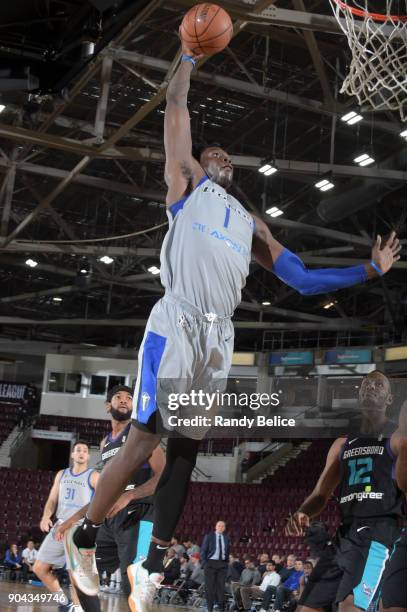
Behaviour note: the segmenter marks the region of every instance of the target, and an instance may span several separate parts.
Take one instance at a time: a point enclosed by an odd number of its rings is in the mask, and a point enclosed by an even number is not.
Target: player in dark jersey
[[[394,479],[395,464],[401,448],[400,437],[396,432],[398,426],[387,418],[386,411],[392,400],[389,380],[380,371],[374,371],[363,379],[359,393],[359,398],[362,415],[359,432],[353,431],[352,435],[335,440],[328,453],[325,467],[313,491],[290,520],[287,526],[287,534],[299,534],[304,527],[309,525],[310,519],[320,514],[327,504],[335,489],[339,487],[339,504],[341,515],[341,524],[338,530],[335,544],[324,551],[312,573],[299,601],[301,612],[329,610],[334,603],[339,604],[339,612],[351,612],[359,609],[366,610],[378,596],[378,590],[390,549],[399,534],[399,520],[402,515],[403,494]]]
[[[127,575],[127,567],[134,562],[146,558],[151,538],[153,522],[153,500],[152,496],[165,465],[165,456],[162,450],[158,445],[147,461],[137,470],[133,474],[124,492],[110,511],[107,518],[99,530],[97,540],[96,564],[100,575],[103,572],[113,573],[120,567],[122,577],[121,588],[127,596],[130,592],[130,587]],[[101,458],[104,465],[115,456],[125,442],[130,431],[133,394],[129,387],[120,385],[111,389],[107,396],[106,406],[111,418],[112,431],[101,441]],[[59,538],[74,523],[72,519],[61,526],[58,533]],[[80,512],[83,516],[88,508],[83,508]]]
[[[386,612],[407,612],[407,529],[405,526],[400,536],[394,544],[383,576],[383,580],[381,588],[381,597],[382,609]],[[396,433],[399,437],[398,448],[398,454],[395,472],[396,480],[399,488],[407,495],[407,402],[405,402],[400,412],[399,427]]]

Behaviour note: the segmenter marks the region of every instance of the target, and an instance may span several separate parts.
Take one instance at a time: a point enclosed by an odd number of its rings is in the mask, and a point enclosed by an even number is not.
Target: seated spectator
[[[164,569],[163,572],[164,577],[163,584],[172,585],[180,576],[180,562],[178,558],[174,549],[169,548],[163,562]]]
[[[274,593],[281,580],[279,575],[275,570],[275,563],[269,562],[266,567],[261,584],[257,586],[240,587],[240,596],[242,603],[243,610],[250,610],[252,598],[262,598],[262,609],[267,610],[270,603],[272,593],[271,589],[274,589]],[[266,603],[263,603],[267,592]]]
[[[302,577],[300,579],[300,587],[299,596],[301,597],[302,594],[308,581],[310,575],[314,567],[313,563],[309,560],[308,560],[303,563],[303,567],[304,573]]]
[[[178,536],[174,536],[171,540],[171,546],[175,551],[177,555],[178,556],[179,556],[185,552],[185,548],[184,547],[180,542],[180,540]]]
[[[287,556],[286,566],[281,569],[279,573],[281,577],[281,581],[283,582],[295,571],[295,567],[294,567],[296,559],[296,555],[291,554]]]
[[[229,556],[229,561],[226,579],[226,583],[239,582],[241,574],[244,568],[243,564],[241,562],[238,557],[231,553]]]
[[[184,542],[184,545],[187,553],[190,558],[192,556],[191,555],[196,553],[200,553],[200,547],[197,543],[196,541],[188,540]]]
[[[303,562],[297,559],[294,563],[294,567],[288,578],[281,584],[277,587],[274,608],[275,612],[281,612],[283,606],[286,601],[293,597],[298,597],[300,589],[300,578],[304,575],[303,568]]]
[[[28,540],[26,548],[22,551],[22,563],[23,581],[27,582],[29,572],[33,572],[33,566],[37,558],[38,552],[35,548],[33,540]]]
[[[192,567],[191,574],[189,578],[191,582],[190,588],[197,588],[204,583],[204,571],[201,566],[201,561],[199,553],[193,553],[191,556],[191,561]]]
[[[280,572],[283,568],[283,560],[281,556],[277,554],[273,554],[271,559],[275,564],[276,569],[277,573],[281,573]]]
[[[265,573],[267,564],[269,561],[269,556],[267,553],[263,553],[259,555],[259,561],[258,570],[262,577],[264,573]]]
[[[20,570],[22,569],[22,559],[21,555],[18,551],[18,548],[16,544],[11,544],[9,550],[7,550],[4,560],[4,564],[5,568],[11,572],[10,576],[11,580],[16,580]]]
[[[186,580],[190,574],[191,573],[190,560],[187,554],[183,553],[184,554],[178,555],[178,558],[180,562],[180,579],[182,580]]]
[[[180,591],[179,594],[186,604],[190,589],[197,589],[204,584],[205,580],[204,571],[201,566],[200,557],[200,553],[194,553],[191,555],[190,566],[190,571],[187,577],[184,585]]]
[[[244,562],[245,566],[242,572],[240,577],[239,582],[231,582],[231,589],[235,604],[239,609],[243,609],[243,603],[240,595],[240,591],[241,587],[253,586],[257,585],[261,582],[261,578],[260,574],[255,566],[254,562],[251,558],[247,559],[247,557]]]

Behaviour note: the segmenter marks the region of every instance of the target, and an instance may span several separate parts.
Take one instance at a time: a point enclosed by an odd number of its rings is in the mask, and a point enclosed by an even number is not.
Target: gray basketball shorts
[[[57,527],[62,521],[57,522],[46,536],[39,549],[37,559],[54,567],[61,568],[67,565],[67,569],[70,569],[68,565],[68,556],[66,553],[64,546],[64,541],[59,541],[55,539],[55,532]]]
[[[133,418],[136,426],[150,424],[159,413],[164,431],[161,433],[172,432],[197,440],[202,439],[212,424],[197,424],[198,419],[194,419],[195,425],[184,424],[185,420],[201,416],[213,417],[217,409],[215,405],[208,412],[195,395],[195,403],[186,401],[186,397],[192,397],[200,391],[200,400],[204,394],[222,393],[225,389],[232,361],[234,341],[234,330],[230,317],[221,317],[211,313],[202,313],[195,307],[182,299],[167,294],[152,308],[138,356],[138,377],[133,402]],[[182,393],[182,405],[175,406]]]

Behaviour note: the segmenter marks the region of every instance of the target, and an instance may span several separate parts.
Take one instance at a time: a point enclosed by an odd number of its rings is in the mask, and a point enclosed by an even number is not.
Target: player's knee
[[[33,571],[36,575],[40,579],[45,576],[49,573],[49,566],[38,560],[36,560],[33,567]]]
[[[353,594],[349,594],[341,603],[340,601],[338,608],[339,612],[351,612],[355,610],[356,610],[360,609],[356,607],[354,603],[354,599]]]

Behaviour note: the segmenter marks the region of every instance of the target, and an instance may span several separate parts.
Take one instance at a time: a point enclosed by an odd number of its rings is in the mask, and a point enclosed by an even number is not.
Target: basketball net
[[[329,0],[339,25],[347,37],[352,56],[349,72],[341,88],[341,93],[356,96],[360,105],[369,104],[374,110],[398,110],[402,120],[407,121],[407,0],[387,0],[380,3],[384,7],[381,14],[369,12],[369,2],[365,0]],[[402,6],[402,12],[398,12]]]

